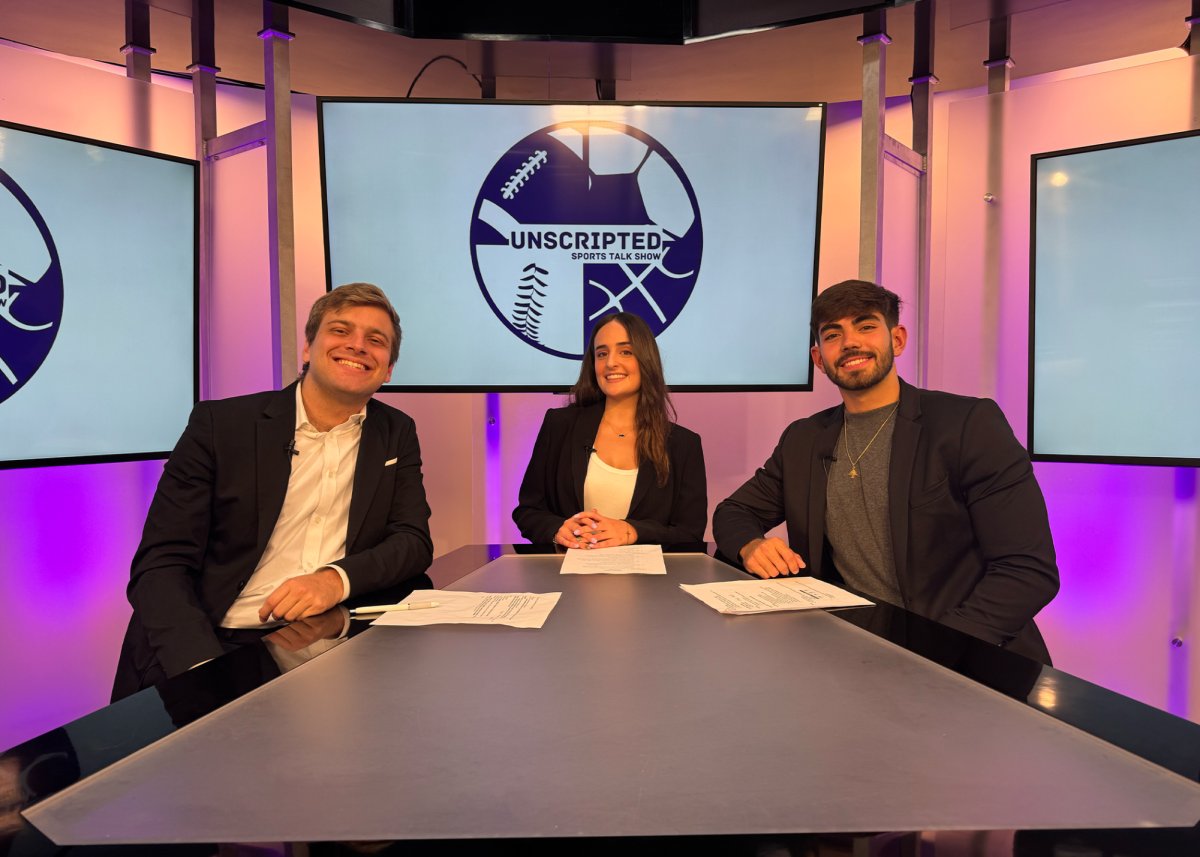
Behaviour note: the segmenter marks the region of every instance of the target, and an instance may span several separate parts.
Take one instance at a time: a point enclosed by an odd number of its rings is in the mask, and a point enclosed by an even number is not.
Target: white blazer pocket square
[[[394,458],[385,462],[384,467],[386,467],[397,463],[398,459],[399,458]]]

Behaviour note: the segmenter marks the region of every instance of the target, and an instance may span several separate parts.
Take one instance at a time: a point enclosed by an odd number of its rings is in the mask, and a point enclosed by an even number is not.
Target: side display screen
[[[0,467],[155,457],[172,449],[196,400],[196,163],[0,124],[0,438]]]
[[[1200,362],[1200,281],[1195,258],[1195,237],[1200,231],[1200,213],[1194,204],[1195,165],[1200,161],[1200,137],[1195,133],[1033,156],[1033,223],[1029,450],[1035,459],[1200,466],[1200,397],[1194,373]],[[1151,347],[1129,344],[1150,333]]]

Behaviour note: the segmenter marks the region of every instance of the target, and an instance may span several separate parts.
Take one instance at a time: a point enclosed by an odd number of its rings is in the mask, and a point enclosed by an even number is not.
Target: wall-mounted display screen
[[[575,382],[591,326],[605,313],[621,310],[640,314],[658,337],[667,382],[676,390],[811,389],[808,319],[815,286],[825,111],[823,105],[582,104],[321,99],[320,116],[329,285],[369,281],[384,289],[400,313],[404,334],[400,357],[387,390],[563,390]]]
[[[0,468],[43,464],[125,460],[165,456],[178,440],[197,397],[196,322],[196,163],[0,122]]]
[[[1194,201],[1200,186],[1195,167],[1200,161],[1200,135],[1188,133],[1034,156],[1032,164],[1032,206],[1029,448],[1033,459],[1200,466],[1200,396],[1195,367],[1200,366],[1200,278],[1195,251],[1200,215]]]

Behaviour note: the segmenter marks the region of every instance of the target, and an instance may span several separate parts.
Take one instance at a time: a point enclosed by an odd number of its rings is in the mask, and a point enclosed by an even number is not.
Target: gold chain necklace
[[[844,437],[846,448],[847,456],[851,463],[850,478],[857,478],[858,474],[856,467],[858,463],[866,453],[869,448],[882,431],[883,428],[898,409],[899,403],[897,404],[881,424],[879,428],[871,440],[856,459],[851,455],[848,443],[848,425],[846,417],[846,410],[843,411],[844,425]]]
[[[611,422],[609,422],[606,417],[602,417],[602,423],[607,424],[611,431],[615,434],[620,438],[624,438],[627,434],[618,432]],[[628,431],[633,431],[632,429]]]

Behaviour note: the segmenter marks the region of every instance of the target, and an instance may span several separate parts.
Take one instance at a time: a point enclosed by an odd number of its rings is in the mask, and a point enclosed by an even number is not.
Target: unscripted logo
[[[657,336],[678,317],[692,293],[699,273],[703,242],[700,211],[692,185],[674,157],[660,142],[636,127],[610,121],[584,120],[556,123],[528,135],[505,153],[488,174],[477,197],[470,232],[473,264],[479,286],[498,318],[516,335],[534,348],[565,358],[581,359],[593,322],[610,311],[628,311],[643,317]]]
[[[63,308],[63,275],[57,249],[46,223],[30,198],[5,171],[0,170],[0,404],[8,399],[30,380],[42,365],[54,344],[60,325]]]

